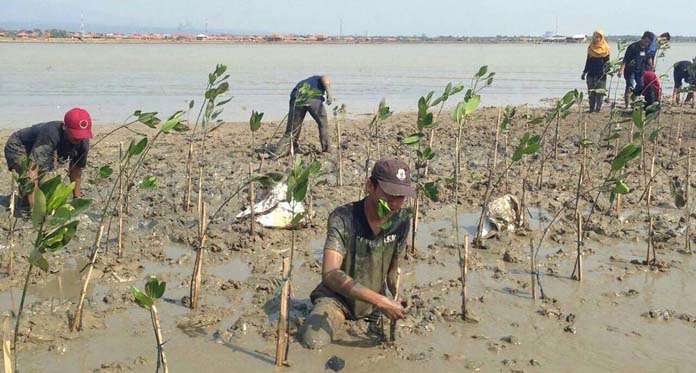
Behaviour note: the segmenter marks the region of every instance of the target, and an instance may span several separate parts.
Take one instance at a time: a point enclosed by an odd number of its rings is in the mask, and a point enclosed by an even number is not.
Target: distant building
[[[196,35],[195,39],[199,41],[206,40],[207,38],[208,37],[204,34],[200,34]]]

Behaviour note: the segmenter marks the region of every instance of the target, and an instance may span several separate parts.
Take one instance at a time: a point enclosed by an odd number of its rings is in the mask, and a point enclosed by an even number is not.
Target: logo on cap
[[[406,173],[404,169],[401,168],[397,170],[396,177],[401,181],[405,180],[406,178]]]
[[[87,129],[89,126],[89,124],[87,120],[81,120],[78,125],[82,129]]]

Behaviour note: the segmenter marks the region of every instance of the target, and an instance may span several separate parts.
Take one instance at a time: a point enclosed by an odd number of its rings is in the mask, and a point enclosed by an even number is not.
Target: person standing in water
[[[606,89],[606,69],[610,56],[610,48],[605,38],[603,30],[594,30],[591,43],[588,47],[585,65],[581,78],[582,80],[586,80],[588,91],[589,103],[590,107],[589,112],[599,112],[601,108]]]

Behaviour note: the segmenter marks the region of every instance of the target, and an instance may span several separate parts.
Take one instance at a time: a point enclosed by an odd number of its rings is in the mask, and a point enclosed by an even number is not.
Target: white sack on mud
[[[524,226],[524,213],[519,212],[521,205],[518,199],[512,195],[508,194],[491,201],[488,205],[486,217],[486,221],[489,223],[492,229],[488,232],[484,232],[483,235],[485,238],[489,238],[493,236],[498,232],[509,230],[513,231]]]
[[[289,202],[286,201],[287,185],[284,183],[278,183],[270,190],[264,194],[260,194],[261,201],[254,203],[254,210],[256,222],[267,228],[280,228],[289,229],[293,216],[293,203],[294,205],[294,214],[304,213],[305,209],[302,203],[293,201]],[[251,213],[250,206],[246,206],[244,210],[237,215],[235,219],[240,219],[248,217]],[[300,225],[305,224],[305,219],[301,219]]]

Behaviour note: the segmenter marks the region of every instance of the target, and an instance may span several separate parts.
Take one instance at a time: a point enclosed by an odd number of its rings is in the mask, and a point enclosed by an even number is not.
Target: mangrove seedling
[[[379,136],[379,128],[381,123],[392,115],[393,113],[387,105],[385,99],[382,99],[379,104],[377,111],[373,116],[368,126],[367,137],[367,153],[364,168],[365,180],[369,177],[370,164],[372,153],[372,140],[376,139],[377,157],[381,157],[381,152]],[[362,187],[359,190],[359,199],[362,198]]]
[[[76,198],[69,202],[67,201],[75,186],[75,183],[65,184],[59,175],[42,182],[34,191],[34,203],[31,213],[31,219],[33,228],[36,233],[32,250],[28,258],[29,265],[25,279],[16,321],[13,342],[13,346],[15,353],[15,365],[16,359],[17,345],[19,330],[25,299],[33,268],[37,267],[47,273],[49,269],[49,262],[44,255],[55,252],[66,246],[76,234],[79,223],[78,216],[90,206],[92,200],[83,198]]]
[[[163,347],[164,343],[162,336],[159,316],[157,308],[155,304],[157,300],[162,298],[166,289],[166,282],[161,282],[154,276],[150,276],[145,286],[145,293],[133,286],[129,287],[137,305],[149,311],[154,333],[156,338],[157,358],[156,372],[160,372],[160,368],[163,373],[168,373],[168,367],[166,358]]]
[[[179,132],[188,130],[187,126],[182,122],[183,111],[177,111],[165,121],[160,120],[155,112],[144,112],[137,110],[132,114],[140,122],[151,128],[158,128],[158,132],[149,141],[148,137],[143,137],[138,140],[131,140],[119,163],[118,172],[106,198],[99,217],[99,224],[88,263],[86,267],[87,273],[83,281],[79,299],[71,324],[71,331],[81,330],[84,302],[90,280],[99,251],[107,217],[113,204],[118,205],[121,199],[125,198],[125,204],[126,210],[128,205],[127,199],[130,190],[135,186],[133,182],[146,157],[160,136],[174,131]],[[155,186],[156,180],[155,176],[145,176],[138,185],[140,189],[150,189]],[[115,196],[116,191],[121,183],[127,187],[123,194],[119,193]]]
[[[281,311],[279,316],[277,341],[275,361],[276,366],[280,366],[287,360],[288,348],[288,333],[289,327],[288,306],[290,299],[290,294],[289,290],[291,286],[293,273],[293,264],[296,240],[296,231],[305,217],[306,213],[298,213],[296,209],[300,204],[304,202],[309,188],[309,184],[312,176],[319,172],[321,164],[315,160],[306,165],[302,161],[299,156],[295,158],[294,165],[287,176],[286,182],[287,186],[286,200],[290,203],[293,217],[290,223],[291,235],[291,243],[289,258],[284,259],[283,277],[281,283],[281,294],[280,299]]]

